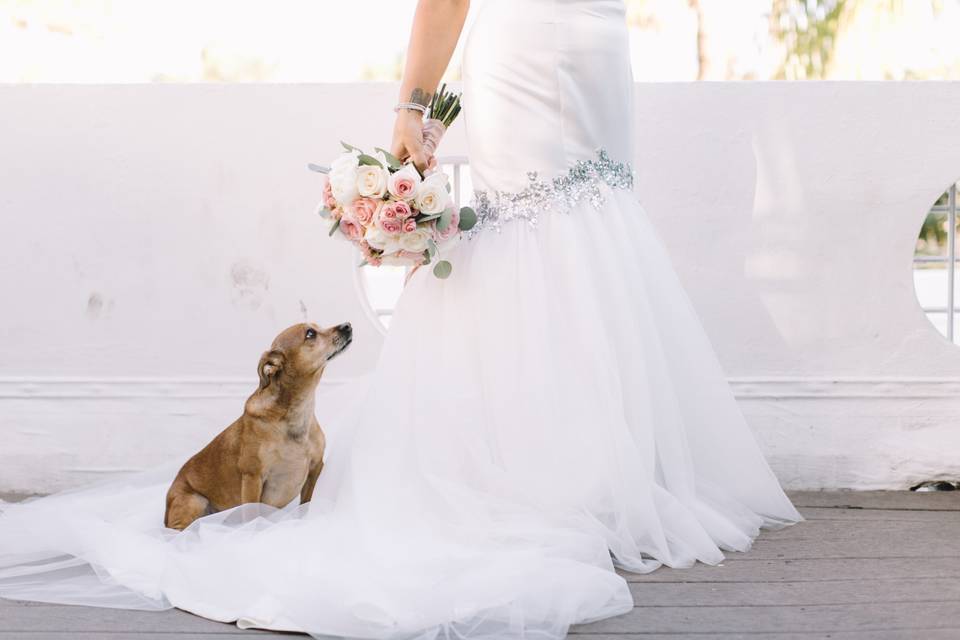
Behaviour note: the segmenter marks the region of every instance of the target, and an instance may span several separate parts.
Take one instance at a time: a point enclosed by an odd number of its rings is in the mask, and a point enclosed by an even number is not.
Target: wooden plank
[[[846,508],[816,507],[805,507],[798,509],[807,520],[840,520],[854,522],[864,522],[888,520],[926,522],[949,522],[956,523],[960,522],[960,512],[949,510],[902,510]]]
[[[833,520],[806,521],[794,527],[774,532],[765,532],[755,541],[752,549],[747,554],[727,553],[732,558],[748,557],[752,559],[771,558],[798,559],[802,558],[879,557],[918,557],[951,555],[960,556],[960,523],[928,522],[878,521],[867,523],[852,523]]]
[[[132,633],[137,632],[172,633],[222,633],[239,631],[235,625],[216,622],[178,610],[157,611],[143,611],[71,606],[37,604],[39,605],[11,607],[2,609],[3,620],[0,626],[6,633],[26,633],[71,631],[93,633]]]
[[[587,640],[754,640],[957,640],[960,635],[960,629],[912,629],[907,636],[903,630],[889,631],[818,632],[774,633],[770,634],[762,633],[675,633],[664,634],[658,633],[594,633],[573,628],[569,637]]]
[[[137,640],[228,640],[240,638],[248,640],[294,640],[298,638],[310,638],[302,634],[274,633],[235,629],[231,632],[216,633],[143,632],[105,632],[101,631],[91,632],[60,631],[56,632],[43,631],[39,632],[8,632],[0,631],[0,640],[99,640],[103,639],[118,640],[132,639]],[[621,634],[616,638],[624,638]]]
[[[23,500],[29,497],[35,497],[35,494],[20,493],[0,492],[0,501],[9,502],[18,502]]]
[[[746,556],[726,560],[722,565],[714,566],[699,564],[688,569],[676,570],[662,568],[648,574],[638,574],[619,572],[630,582],[664,582],[673,583],[706,582],[726,583],[737,582],[828,582],[841,580],[904,579],[960,579],[960,557],[878,558],[873,557],[828,559],[763,559],[753,560]]]
[[[954,601],[960,604],[960,579],[895,579],[876,578],[868,580],[843,580],[828,582],[780,582],[719,584],[715,583],[658,583],[634,582],[629,585],[637,607],[681,606],[688,607],[711,606],[750,606],[856,604],[881,603],[902,603],[932,601]]]
[[[960,491],[944,492],[880,491],[792,491],[787,493],[796,507],[854,508],[904,510],[945,510],[960,511]]]
[[[917,603],[743,607],[718,606],[710,607],[661,607],[637,608],[623,615],[578,628],[578,632],[629,633],[641,630],[648,633],[675,634],[714,633],[819,633],[879,631],[901,631],[904,638],[915,637],[918,630],[925,629],[951,630],[960,628],[960,609],[955,602],[923,602]]]

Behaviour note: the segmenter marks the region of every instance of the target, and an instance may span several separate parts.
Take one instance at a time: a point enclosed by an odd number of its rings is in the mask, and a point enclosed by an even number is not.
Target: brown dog
[[[278,335],[268,351],[263,354],[258,365],[259,387],[246,401],[243,415],[182,466],[166,497],[165,526],[181,531],[199,517],[246,503],[263,503],[279,508],[287,505],[299,494],[301,503],[309,501],[322,468],[325,438],[314,414],[316,388],[327,362],[347,348],[352,340],[352,329],[349,323],[323,330],[315,325],[305,323],[292,326]]]

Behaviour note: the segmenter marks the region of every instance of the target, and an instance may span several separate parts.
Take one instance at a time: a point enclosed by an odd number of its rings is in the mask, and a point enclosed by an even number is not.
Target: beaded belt
[[[482,229],[493,229],[499,232],[503,224],[515,219],[524,220],[534,228],[542,211],[559,211],[567,213],[576,205],[585,199],[597,210],[605,203],[603,188],[632,190],[634,182],[634,173],[630,164],[612,161],[604,149],[598,149],[596,159],[576,161],[566,174],[547,181],[540,179],[536,171],[527,173],[530,184],[519,192],[487,191],[479,190],[475,192],[474,205],[477,216],[477,224],[465,234],[470,239]]]

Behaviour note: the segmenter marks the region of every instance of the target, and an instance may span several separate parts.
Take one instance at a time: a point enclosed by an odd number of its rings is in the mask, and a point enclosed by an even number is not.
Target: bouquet
[[[327,168],[311,164],[310,169],[328,174],[319,211],[321,216],[331,221],[329,235],[339,237],[356,245],[363,257],[362,265],[398,265],[416,268],[433,263],[433,274],[442,280],[452,273],[452,264],[441,255],[458,240],[461,232],[471,229],[477,222],[476,212],[469,207],[459,208],[452,199],[447,175],[438,169],[422,175],[412,163],[402,163],[386,150],[377,147],[372,154],[342,142],[344,150]],[[459,97],[449,95],[443,87],[433,99],[429,117],[424,126],[425,148],[431,156],[443,134],[460,112]]]

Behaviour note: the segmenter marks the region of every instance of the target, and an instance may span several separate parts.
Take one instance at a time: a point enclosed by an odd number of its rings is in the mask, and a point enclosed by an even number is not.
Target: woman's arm
[[[469,0],[419,0],[414,19],[400,94],[399,102],[411,102],[427,107],[448,65],[461,33],[469,7]],[[397,113],[391,152],[402,161],[411,159],[420,170],[426,169],[429,160],[423,150],[422,115],[418,110],[402,109]]]

